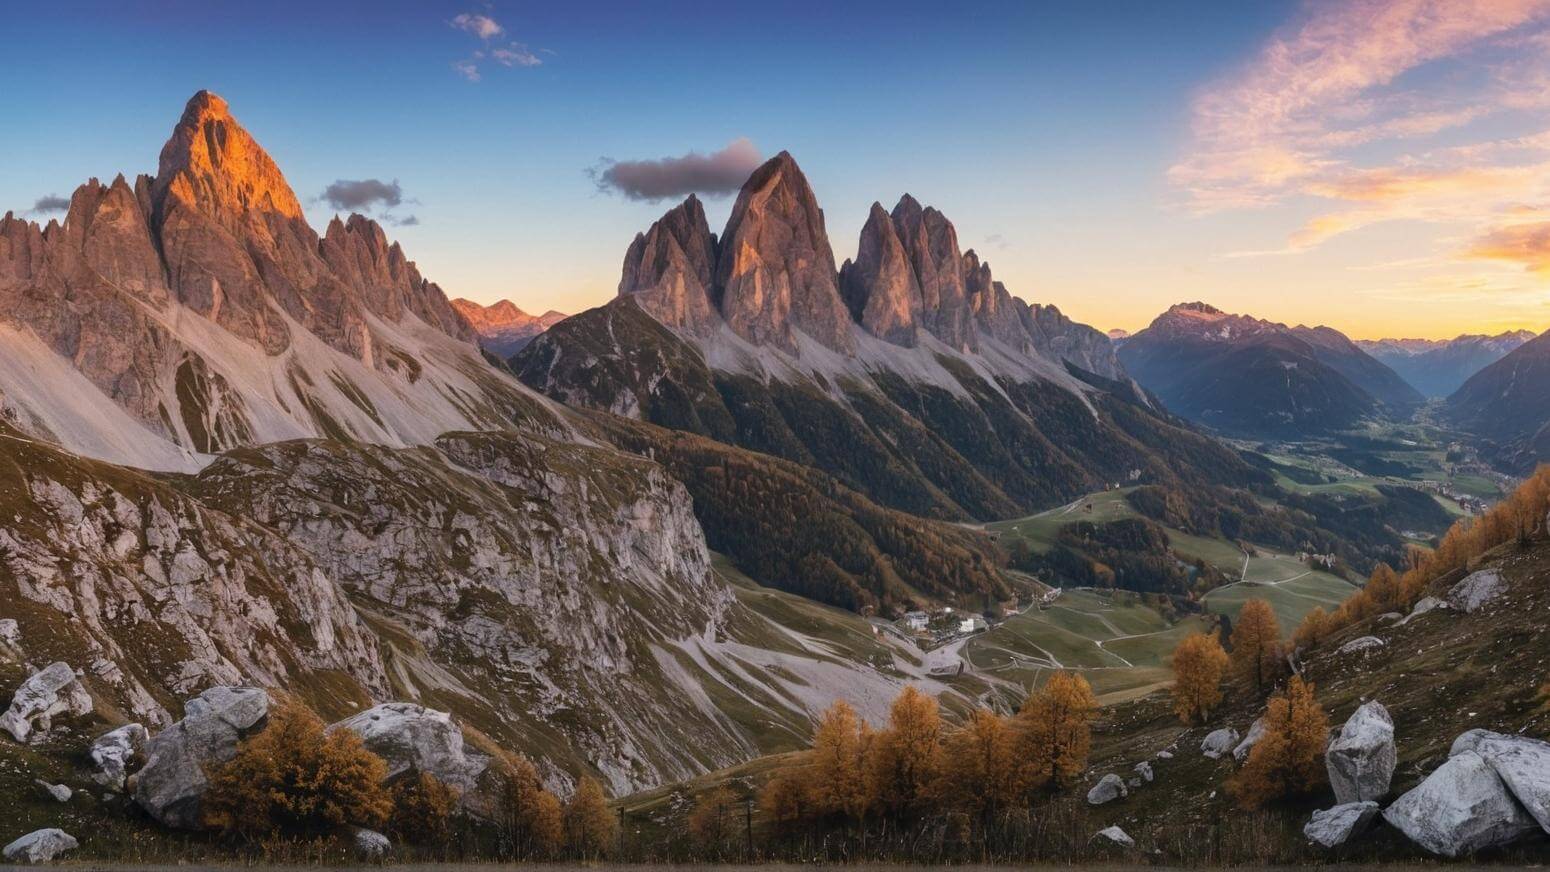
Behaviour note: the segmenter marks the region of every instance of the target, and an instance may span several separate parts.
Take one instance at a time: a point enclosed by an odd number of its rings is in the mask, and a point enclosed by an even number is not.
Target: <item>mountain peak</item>
[[[1210,317],[1228,317],[1226,313],[1209,304],[1199,301],[1175,304],[1168,311],[1172,313]]]
[[[175,196],[203,212],[226,219],[251,211],[272,212],[291,219],[302,219],[301,204],[273,160],[231,114],[226,100],[203,89],[191,98],[160,155],[154,195],[160,213],[164,213],[167,196]]]

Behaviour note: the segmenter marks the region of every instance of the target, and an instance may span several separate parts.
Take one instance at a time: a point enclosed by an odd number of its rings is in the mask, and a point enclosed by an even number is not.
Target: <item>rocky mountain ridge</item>
[[[6,213],[0,225],[0,415],[25,431],[90,456],[152,469],[193,471],[226,447],[302,437],[334,436],[399,445],[423,444],[445,430],[500,427],[515,419],[561,427],[544,402],[485,364],[473,343],[474,330],[375,222],[358,215],[332,220],[321,238],[306,223],[298,200],[274,162],[234,118],[224,100],[204,90],[190,100],[161,154],[157,176],[86,183],[74,193],[64,220],[41,226]]]
[[[1357,345],[1373,357],[1388,366],[1428,398],[1448,397],[1472,376],[1535,337],[1531,330],[1507,331],[1493,336],[1473,334],[1462,335],[1448,340],[1390,339],[1357,341]]]
[[[1369,356],[1343,334],[1328,327],[1289,326],[1245,315],[1227,313],[1202,302],[1177,304],[1118,345],[1118,356],[1130,373],[1170,409],[1186,417],[1232,434],[1296,436],[1342,429],[1368,417],[1408,412],[1424,399],[1391,370]]]

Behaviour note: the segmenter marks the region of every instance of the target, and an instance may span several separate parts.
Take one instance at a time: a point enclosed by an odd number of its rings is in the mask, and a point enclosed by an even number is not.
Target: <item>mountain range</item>
[[[1390,339],[1357,341],[1357,345],[1371,356],[1391,368],[1424,395],[1431,398],[1447,397],[1464,384],[1470,377],[1535,337],[1532,331],[1521,330],[1505,332],[1494,336],[1467,334],[1448,340]]]
[[[1407,414],[1425,398],[1390,368],[1367,354],[1343,334],[1329,327],[1292,327],[1247,316],[1226,313],[1201,302],[1174,305],[1143,330],[1119,340],[1117,354],[1128,372],[1170,410],[1230,435],[1296,437],[1333,432],[1379,416]]]
[[[552,310],[536,316],[528,314],[506,299],[487,306],[462,298],[452,299],[451,304],[473,329],[482,348],[501,359],[507,358],[523,348],[537,336],[565,318],[565,314]]]
[[[1488,441],[1482,451],[1499,466],[1518,474],[1526,474],[1541,462],[1550,460],[1550,332],[1527,341],[1472,376],[1447,399],[1445,417],[1456,426]]]

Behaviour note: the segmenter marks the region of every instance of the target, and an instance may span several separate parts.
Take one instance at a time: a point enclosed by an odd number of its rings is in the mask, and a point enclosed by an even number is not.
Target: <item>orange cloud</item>
[[[1523,265],[1527,271],[1535,273],[1550,273],[1550,221],[1509,225],[1500,227],[1477,239],[1467,252],[1467,256],[1477,259],[1511,262]]]

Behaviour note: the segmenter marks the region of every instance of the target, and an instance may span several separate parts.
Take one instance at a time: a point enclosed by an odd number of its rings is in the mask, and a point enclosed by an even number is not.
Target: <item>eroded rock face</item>
[[[93,769],[91,777],[97,783],[115,792],[123,791],[130,767],[137,761],[145,758],[150,737],[144,726],[138,723],[131,723],[105,733],[94,741],[88,753]]]
[[[808,182],[789,153],[783,151],[756,170],[742,188],[723,235],[716,276],[717,303],[724,319],[736,332],[754,344],[767,344],[796,353],[795,328],[835,351],[851,350],[850,318],[838,292],[837,272],[823,217]]]
[[[134,796],[136,803],[161,824],[172,828],[193,829],[201,825],[201,800],[209,784],[206,775],[207,768],[230,760],[235,756],[240,739],[259,726],[268,713],[271,699],[259,688],[218,686],[207,690],[185,704],[185,717],[154,737],[148,745],[146,763],[137,775]]]
[[[665,325],[694,334],[706,334],[721,321],[712,301],[717,255],[716,239],[709,230],[702,204],[691,194],[685,201],[665,214],[643,234],[638,234],[626,252],[618,294],[633,294],[641,308]]]
[[[53,718],[62,715],[80,716],[90,713],[93,707],[91,696],[80,683],[74,670],[66,662],[55,662],[31,676],[18,687],[8,708],[0,717],[0,729],[4,729],[18,742],[25,742],[36,733],[46,733],[51,727]]]
[[[1326,751],[1326,764],[1331,785],[1339,803],[1344,804],[1380,800],[1387,795],[1397,759],[1392,719],[1383,705],[1375,700],[1363,704],[1351,715]]]
[[[1311,841],[1325,848],[1341,847],[1364,833],[1381,811],[1378,803],[1371,801],[1360,801],[1335,806],[1331,809],[1315,811],[1304,829],[1304,835]]]
[[[1501,779],[1481,755],[1473,751],[1464,751],[1452,757],[1416,787],[1402,796],[1383,812],[1384,819],[1417,844],[1435,854],[1456,857],[1508,844],[1539,829],[1538,824],[1515,799]]]
[[[62,830],[55,828],[49,828],[32,832],[6,845],[0,854],[6,861],[16,863],[47,863],[68,852],[79,848],[79,843],[75,838]]]
[[[870,333],[892,343],[905,346],[915,346],[923,305],[922,294],[913,263],[900,238],[893,218],[875,201],[862,231],[856,260],[845,262],[840,271],[840,286],[852,317]]]
[[[939,210],[923,206],[906,193],[894,208],[891,218],[915,272],[921,298],[920,310],[921,326],[957,351],[972,351],[977,345],[965,283],[962,258],[954,226]]]
[[[1091,805],[1101,805],[1128,795],[1128,790],[1122,778],[1115,774],[1111,773],[1103,776],[1087,794],[1087,802]]]

